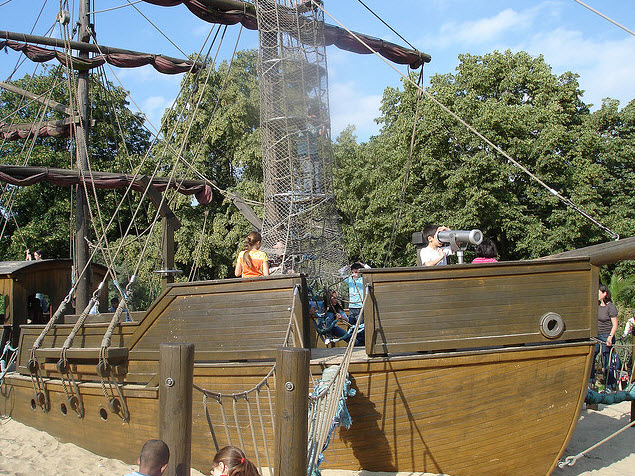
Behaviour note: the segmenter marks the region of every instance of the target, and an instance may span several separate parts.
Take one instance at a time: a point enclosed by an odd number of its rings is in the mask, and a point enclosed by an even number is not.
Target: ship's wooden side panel
[[[383,362],[353,363],[350,371],[357,394],[346,402],[353,421],[350,429],[341,429],[326,454],[325,468],[380,471],[420,471],[457,475],[526,474],[548,474],[565,448],[579,415],[585,392],[592,347],[586,344],[561,349],[519,350],[503,354],[492,354],[413,361],[399,363],[389,359]]]
[[[407,356],[387,358],[356,357],[349,368],[356,395],[346,400],[353,422],[350,429],[339,429],[326,452],[323,468],[396,472],[430,472],[457,475],[526,474],[548,474],[567,444],[581,410],[593,347],[586,344],[564,344],[538,348],[510,348],[503,351],[465,352],[438,357],[432,356]],[[262,390],[260,397],[264,428],[259,423],[255,392],[247,398],[225,398],[221,407],[212,396],[208,399],[207,406],[219,446],[238,443],[255,456],[253,441],[255,437],[262,465],[267,466],[263,442],[272,436],[267,389]],[[266,364],[246,364],[235,367],[229,366],[195,367],[195,381],[198,386],[228,395],[252,389],[271,368]],[[208,424],[201,393],[195,391],[192,457],[193,466],[204,472],[208,472],[213,450],[213,440]],[[315,380],[327,364],[315,358],[312,362],[312,372]],[[234,418],[235,407],[242,436],[240,441]],[[225,420],[229,426],[229,441],[223,426]],[[272,398],[275,398],[275,382],[271,379]],[[251,411],[255,423],[251,425],[248,416]]]
[[[59,359],[64,342],[73,328],[71,324],[55,325],[42,341],[41,348],[52,350],[46,352],[46,356],[37,354],[38,359],[41,363],[48,362],[55,362]],[[79,330],[73,342],[72,349],[85,348],[94,349],[94,354],[92,358],[96,360],[100,356],[98,352],[102,342],[103,336],[108,326],[103,323],[93,324],[89,323]],[[19,356],[18,360],[18,370],[22,373],[28,373],[27,366],[33,344],[40,334],[44,327],[43,325],[30,325],[21,327]],[[111,346],[122,348],[127,346],[136,326],[136,323],[120,323],[115,327],[111,341]],[[60,349],[56,356],[52,349]]]
[[[306,323],[308,311],[304,278],[298,276],[247,280],[230,280],[173,285],[146,317],[134,334],[131,347],[131,360],[158,360],[158,345],[165,342],[187,342],[195,344],[196,361],[217,360],[238,360],[272,358],[276,348],[282,346],[292,313],[295,319],[291,341],[293,345],[304,346],[308,335]]]
[[[458,266],[426,269],[406,269],[364,273],[364,278],[371,287],[371,294],[364,311],[369,355],[376,355],[416,351],[429,351],[550,342],[540,330],[541,318],[548,313],[557,313],[564,322],[564,332],[557,340],[587,339],[595,333],[597,314],[597,269],[584,260],[543,261],[527,264],[509,263]]]
[[[59,381],[48,381],[47,388],[51,404],[50,411],[46,413],[32,401],[34,395],[30,378],[12,376],[2,390],[5,394],[0,407],[2,415],[9,416],[22,423],[46,432],[66,442],[72,442],[97,454],[110,458],[116,458],[132,464],[136,462],[140,448],[147,439],[157,438],[158,418],[158,397],[156,389],[145,389],[140,386],[129,386],[125,392],[125,399],[131,414],[130,422],[126,423],[116,415],[109,411],[106,399],[99,384],[79,384],[81,397],[85,410],[84,418],[79,418],[69,406],[63,388]],[[66,405],[66,414],[62,413],[62,405]]]

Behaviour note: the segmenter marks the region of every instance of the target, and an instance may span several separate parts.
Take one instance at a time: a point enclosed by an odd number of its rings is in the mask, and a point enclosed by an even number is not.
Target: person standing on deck
[[[349,291],[349,313],[348,320],[351,325],[355,325],[360,315],[363,301],[363,281],[360,270],[364,268],[369,269],[370,267],[360,262],[356,262],[351,265],[351,276],[347,277],[344,281],[348,285]]]
[[[27,261],[38,260],[42,260],[43,258],[43,251],[41,250],[36,250],[31,257],[31,253],[29,249],[27,249],[26,252],[25,260]]]
[[[497,258],[498,252],[496,245],[491,239],[485,238],[476,248],[476,258],[471,262],[475,264],[482,263],[491,263],[498,262]]]
[[[453,254],[453,253],[450,247],[443,247],[436,234],[441,231],[449,231],[449,227],[430,224],[423,228],[423,240],[429,244],[426,247],[421,249],[420,253],[421,263],[425,266],[448,265],[447,256]]]
[[[240,252],[235,265],[235,277],[250,277],[269,276],[269,265],[266,253],[260,250],[262,239],[260,233],[253,231],[247,235],[245,242],[245,250]]]

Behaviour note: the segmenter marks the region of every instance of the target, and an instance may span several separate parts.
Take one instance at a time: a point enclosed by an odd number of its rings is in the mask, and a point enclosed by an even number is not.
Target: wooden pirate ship
[[[1,413],[105,456],[134,462],[142,442],[157,435],[159,412],[159,344],[185,341],[195,344],[194,387],[209,390],[194,401],[192,412],[192,466],[207,472],[215,443],[235,438],[242,424],[237,421],[225,431],[210,431],[210,422],[223,419],[224,408],[210,406],[209,395],[227,396],[242,417],[250,411],[236,395],[259,386],[270,371],[276,350],[282,343],[311,350],[310,379],[318,377],[327,366],[343,361],[344,347],[325,348],[319,339],[309,310],[310,283],[316,275],[330,273],[343,263],[341,236],[332,215],[334,195],[321,139],[300,148],[297,143],[312,126],[307,121],[311,106],[317,104],[317,115],[325,115],[323,47],[331,43],[354,50],[362,49],[349,34],[314,19],[319,10],[305,2],[292,8],[287,2],[256,1],[257,7],[230,0],[183,1],[197,16],[228,24],[239,22],[260,32],[263,154],[269,176],[265,176],[265,215],[262,225],[265,244],[271,250],[278,241],[284,241],[283,267],[294,272],[262,278],[176,283],[171,278],[174,219],[158,195],[160,184],[138,177],[105,177],[152,192],[165,220],[165,285],[161,294],[146,311],[126,315],[124,300],[114,313],[103,312],[95,319],[88,312],[98,302],[94,287],[83,273],[75,284],[54,275],[58,260],[16,267],[4,273],[5,327],[13,329],[12,340],[19,345],[15,369],[3,376],[0,400]],[[593,352],[591,337],[596,336],[598,265],[635,257],[635,241],[629,239],[541,260],[427,268],[372,269],[364,272],[365,345],[347,356],[351,385],[357,393],[346,400],[353,424],[333,435],[322,467],[356,470],[426,472],[453,474],[550,474],[566,447],[577,422],[585,396]],[[52,316],[48,324],[27,326],[22,297],[41,292],[42,282],[65,283],[72,292],[50,291]],[[369,46],[392,60],[417,66],[429,56],[366,37]],[[262,435],[240,440],[247,453],[261,455],[260,443],[272,438],[274,430],[267,426]],[[302,86],[306,96],[283,95],[281,90],[312,74]],[[35,41],[3,31],[7,46],[29,50],[19,40]],[[70,125],[79,124],[75,137],[86,141],[88,119],[70,119]],[[72,293],[77,295],[77,315],[55,306],[69,300]],[[294,45],[308,45],[313,62],[300,61]],[[103,61],[122,61],[118,51],[99,49]],[[307,258],[308,248],[334,250],[334,254]],[[204,184],[176,184],[190,193],[204,192]],[[2,172],[17,184],[25,177],[7,168]],[[176,5],[178,0],[148,0],[156,5]],[[76,266],[89,270],[88,251]],[[306,218],[287,226],[289,216]],[[86,57],[88,47],[72,43]],[[186,69],[193,63],[169,61]],[[78,246],[86,240],[78,229]],[[90,35],[79,32],[86,44]],[[22,280],[17,272],[34,277]],[[271,409],[260,412],[271,418]]]

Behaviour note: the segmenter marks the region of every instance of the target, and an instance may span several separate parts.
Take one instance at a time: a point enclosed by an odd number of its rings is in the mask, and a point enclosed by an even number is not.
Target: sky
[[[622,107],[635,97],[635,37],[572,0],[521,1],[473,0],[363,0],[365,4],[417,49],[431,55],[432,61],[424,67],[426,85],[434,74],[454,73],[460,53],[483,55],[496,50],[526,51],[535,56],[542,55],[557,76],[569,70],[578,74],[584,102],[597,109],[605,98],[618,99]],[[185,6],[161,7],[131,0],[94,0],[95,28],[100,44],[150,53],[179,57],[198,52],[212,26],[195,17]],[[349,124],[355,125],[357,138],[363,142],[379,132],[377,119],[382,93],[386,87],[402,87],[399,74],[374,55],[360,55],[327,47],[332,132],[334,138]],[[112,81],[129,91],[133,110],[141,110],[152,124],[158,124],[163,113],[176,97],[182,76],[161,75],[149,66],[131,69],[105,68]],[[0,29],[44,35],[54,24],[59,5],[59,0],[0,0]],[[369,12],[359,0],[324,0],[326,23],[340,23],[348,28],[403,45],[403,41]],[[635,31],[635,0],[584,0],[587,4],[629,29]],[[233,26],[228,28],[224,42],[218,54],[218,61],[230,58],[240,32],[238,49],[257,48],[258,33]],[[9,49],[0,53],[0,80],[8,79],[20,59],[20,55]],[[26,61],[13,73],[12,80],[34,71],[34,64]],[[70,9],[76,11],[78,0],[69,0]],[[407,75],[407,67],[397,65],[398,71]],[[55,27],[53,36],[59,37],[59,27]]]

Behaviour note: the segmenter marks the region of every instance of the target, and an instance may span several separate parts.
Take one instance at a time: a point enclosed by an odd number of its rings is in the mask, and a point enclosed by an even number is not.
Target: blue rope
[[[352,425],[352,419],[346,405],[346,399],[356,395],[356,390],[351,387],[351,380],[347,376],[342,393],[339,399],[336,412],[330,426],[329,432],[323,447],[320,452],[317,459],[317,464],[310,476],[322,476],[319,467],[324,458],[324,452],[329,446],[331,438],[337,427],[342,426],[347,429]],[[319,394],[321,390],[325,387],[332,378],[327,375],[337,371],[337,366],[332,366],[325,369],[320,380],[316,385],[314,390],[314,394]]]

